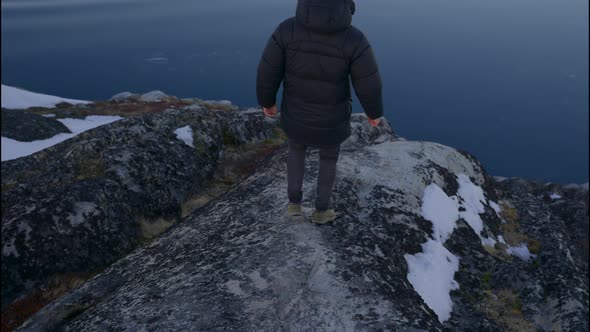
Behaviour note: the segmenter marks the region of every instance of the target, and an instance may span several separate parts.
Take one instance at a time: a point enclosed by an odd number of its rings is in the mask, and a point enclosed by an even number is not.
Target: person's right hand
[[[269,108],[264,108],[263,106],[263,111],[266,116],[269,117],[276,117],[276,115],[278,111],[276,104]]]
[[[381,118],[373,119],[372,119],[368,117],[367,116],[368,121],[373,127],[377,127],[379,124],[381,120]]]

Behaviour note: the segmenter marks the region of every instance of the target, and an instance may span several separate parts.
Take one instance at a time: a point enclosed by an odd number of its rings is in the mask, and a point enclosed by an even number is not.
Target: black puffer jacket
[[[356,94],[368,117],[374,119],[383,116],[381,79],[373,52],[368,41],[360,30],[351,25],[352,17],[355,8],[353,0],[299,0],[295,17],[291,17],[280,24],[269,39],[258,66],[257,77],[257,97],[260,105],[269,108],[276,104],[276,94],[283,80],[283,97],[280,109],[280,125],[290,139],[298,143],[316,146],[340,144],[351,135],[350,118],[352,111],[352,102],[350,90],[350,81],[352,81]]]

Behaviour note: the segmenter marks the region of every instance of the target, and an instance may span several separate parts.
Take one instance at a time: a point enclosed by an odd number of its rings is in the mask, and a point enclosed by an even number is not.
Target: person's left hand
[[[274,105],[270,108],[265,108],[263,107],[264,114],[269,117],[275,117],[278,111],[276,105]]]

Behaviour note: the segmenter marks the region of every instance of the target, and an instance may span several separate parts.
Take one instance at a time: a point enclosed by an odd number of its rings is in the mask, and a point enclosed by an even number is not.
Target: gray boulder
[[[142,94],[139,98],[140,101],[147,102],[156,102],[163,101],[167,100],[171,98],[163,92],[158,90],[153,91],[149,92]]]

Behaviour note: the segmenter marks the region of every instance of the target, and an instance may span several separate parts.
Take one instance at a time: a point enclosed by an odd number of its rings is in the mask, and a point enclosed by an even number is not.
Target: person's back
[[[352,108],[350,80],[372,126],[376,126],[383,115],[381,80],[373,52],[369,43],[361,31],[350,24],[355,8],[353,0],[298,0],[296,16],[281,22],[268,41],[258,66],[256,89],[258,101],[268,116],[276,114],[276,94],[283,81],[283,97],[281,106],[280,125],[289,138],[290,150],[289,165],[293,168],[301,169],[301,156],[295,161],[295,150],[300,150],[306,146],[325,148],[325,153],[320,148],[320,174],[318,180],[318,195],[319,197],[322,172],[322,154],[329,158],[331,150],[334,170],[340,144],[351,135],[350,119]],[[295,177],[289,169],[289,198],[292,203],[299,203],[300,197],[296,193],[300,190],[297,182],[302,181],[302,174]],[[327,200],[324,196],[320,209],[316,201],[316,210],[326,210]],[[323,185],[331,190],[332,184],[328,178]]]

